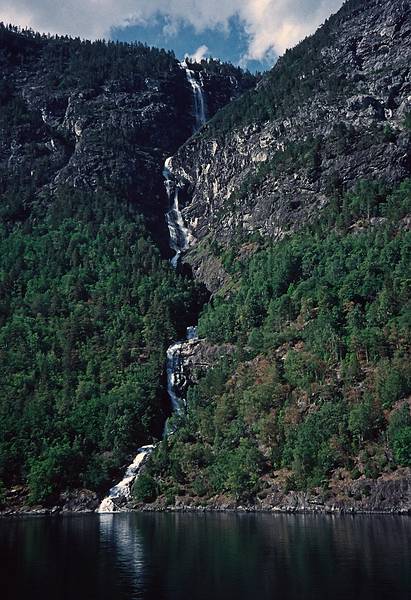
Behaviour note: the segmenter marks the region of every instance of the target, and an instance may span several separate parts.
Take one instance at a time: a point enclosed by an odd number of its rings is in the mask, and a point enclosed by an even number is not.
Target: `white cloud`
[[[328,16],[342,5],[344,0],[135,0],[0,0],[0,20],[30,27],[36,30],[92,38],[108,37],[111,28],[134,23],[148,22],[160,14],[167,16],[167,35],[175,35],[181,22],[189,23],[199,32],[208,27],[228,28],[230,18],[236,16],[240,18],[249,36],[249,47],[245,59],[261,60],[274,50],[279,55],[316,29]]]
[[[185,58],[188,58],[191,62],[195,62],[200,63],[206,56],[209,50],[209,48],[205,45],[201,45],[192,55],[186,54]]]

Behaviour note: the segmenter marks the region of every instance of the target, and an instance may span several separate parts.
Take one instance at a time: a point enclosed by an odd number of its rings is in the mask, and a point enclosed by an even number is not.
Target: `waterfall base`
[[[96,512],[101,513],[109,513],[120,512],[126,510],[125,506],[127,502],[131,497],[131,489],[134,482],[138,476],[143,465],[146,459],[151,453],[155,446],[153,445],[148,445],[139,448],[138,452],[133,461],[127,469],[124,477],[120,482],[110,489],[108,496],[104,498]]]

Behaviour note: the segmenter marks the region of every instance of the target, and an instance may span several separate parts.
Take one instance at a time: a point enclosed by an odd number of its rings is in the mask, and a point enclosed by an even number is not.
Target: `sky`
[[[186,54],[195,56],[199,59],[206,55],[235,63],[252,70],[269,68],[277,57],[311,33],[343,4],[343,0],[0,0],[0,20],[43,32],[72,35],[90,39],[116,39],[126,41],[142,41],[152,45],[173,49],[180,59]]]

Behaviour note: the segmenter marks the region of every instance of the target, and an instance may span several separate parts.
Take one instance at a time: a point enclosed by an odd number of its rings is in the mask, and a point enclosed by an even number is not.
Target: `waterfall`
[[[194,110],[195,122],[194,133],[205,124],[206,120],[206,112],[205,101],[203,92],[202,88],[200,84],[197,80],[195,76],[195,72],[188,68],[187,64],[183,61],[182,65],[186,72],[186,76],[189,83],[192,89],[194,104]]]
[[[110,513],[122,511],[122,507],[131,497],[131,487],[146,459],[153,450],[155,446],[153,445],[147,445],[138,449],[137,453],[133,461],[128,467],[122,480],[110,489],[108,496],[103,499],[97,510],[98,513]]]
[[[170,166],[171,156],[165,160],[163,175],[165,179],[165,185],[170,205],[169,209],[166,213],[166,221],[169,233],[169,244],[174,253],[175,253],[171,260],[172,267],[176,268],[180,257],[183,252],[188,249],[189,243],[192,237],[185,225],[183,219],[179,206],[179,187],[174,181],[169,166]]]
[[[187,250],[192,237],[188,229],[185,225],[179,205],[179,187],[173,177],[170,169],[171,157],[165,160],[163,171],[166,190],[170,208],[165,215],[169,233],[169,245],[174,254],[171,260],[172,267],[176,268],[182,253]],[[186,339],[173,343],[167,350],[166,366],[167,376],[167,390],[171,403],[173,412],[181,411],[184,400],[181,396],[181,388],[186,383],[183,368],[183,362],[182,351],[185,344],[193,344],[197,339],[197,331],[195,326],[187,328]],[[128,467],[122,480],[110,489],[108,496],[104,498],[97,510],[98,513],[111,513],[124,510],[124,506],[131,497],[131,488],[133,483],[138,476],[145,461],[155,447],[154,444],[140,447],[133,461]],[[185,71],[192,90],[195,122],[194,132],[206,123],[206,115],[205,102],[202,89],[195,76],[194,71],[190,70],[185,62],[180,64]],[[168,434],[166,423],[165,435]]]
[[[173,412],[179,412],[182,408],[184,400],[179,394],[179,388],[181,389],[186,383],[186,378],[183,369],[183,358],[182,351],[184,347],[192,343],[196,342],[198,338],[197,333],[197,328],[191,325],[187,330],[185,339],[174,343],[167,349],[167,361],[166,365],[167,375],[167,390],[172,406]]]
[[[163,174],[165,181],[165,186],[169,203],[169,209],[166,213],[166,221],[169,233],[169,244],[174,254],[171,260],[171,264],[175,268],[177,267],[181,254],[188,249],[192,237],[188,229],[185,225],[179,204],[179,198],[180,188],[173,178],[170,168],[172,157],[166,159],[163,170]],[[196,79],[194,71],[188,68],[186,61],[180,64],[186,73],[187,79],[190,84],[192,91],[195,121],[194,132],[198,130],[206,121],[206,112],[204,95],[201,85]]]
[[[179,187],[174,180],[170,169],[172,156],[165,161],[163,172],[167,194],[171,208],[166,212],[166,220],[169,232],[169,246],[175,254],[171,259],[172,266],[176,268],[181,255],[188,248],[192,237],[184,222],[179,206]],[[167,374],[167,391],[170,399],[173,412],[178,412],[182,410],[184,399],[181,395],[181,390],[186,383],[183,367],[184,365],[182,351],[185,346],[194,343],[197,339],[197,329],[194,325],[187,328],[185,339],[173,343],[167,350],[166,370]],[[205,101],[202,88],[196,78],[193,70],[189,69],[185,60],[181,65],[185,70],[188,81],[192,89],[195,121],[194,133],[206,122],[206,114]],[[165,434],[169,434],[166,423]]]

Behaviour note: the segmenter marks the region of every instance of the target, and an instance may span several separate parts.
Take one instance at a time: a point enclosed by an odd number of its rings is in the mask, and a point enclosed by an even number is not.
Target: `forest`
[[[0,372],[0,477],[4,485],[28,480],[32,502],[51,500],[62,488],[83,486],[98,490],[106,487],[126,456],[137,447],[161,434],[163,422],[169,411],[164,385],[163,371],[165,351],[171,340],[176,339],[204,301],[201,290],[191,281],[175,273],[150,239],[140,215],[121,198],[102,193],[81,193],[63,189],[53,198],[42,221],[37,223],[27,221],[8,227],[3,223],[0,228]]]
[[[310,490],[320,487],[326,490],[332,473],[338,469],[346,469],[354,480],[362,475],[374,478],[399,466],[411,466],[411,417],[407,397],[411,393],[410,342],[410,324],[411,238],[405,217],[410,212],[411,180],[391,189],[380,182],[361,181],[352,192],[334,197],[319,219],[292,236],[274,244],[267,240],[248,261],[225,260],[235,282],[229,297],[217,295],[200,315],[199,334],[214,343],[234,343],[237,351],[207,373],[203,380],[189,391],[186,414],[176,417],[176,433],[158,447],[148,473],[136,485],[135,493],[138,500],[154,499],[159,494],[172,504],[176,496],[193,496],[203,502],[217,494],[225,494],[239,501],[252,501],[258,493],[264,493],[264,480],[283,473],[285,489]]]

